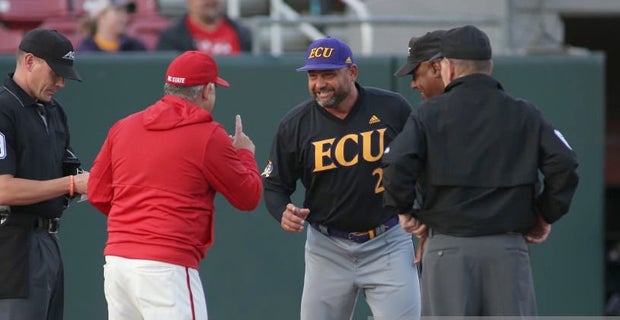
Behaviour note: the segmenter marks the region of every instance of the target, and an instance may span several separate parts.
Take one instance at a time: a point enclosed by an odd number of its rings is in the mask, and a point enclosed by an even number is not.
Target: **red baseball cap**
[[[167,69],[165,83],[175,86],[189,87],[190,86],[205,85],[209,83],[214,83],[223,87],[230,87],[229,83],[218,76],[218,68],[216,63],[212,57],[204,52],[196,51],[187,51],[176,57],[170,64]]]

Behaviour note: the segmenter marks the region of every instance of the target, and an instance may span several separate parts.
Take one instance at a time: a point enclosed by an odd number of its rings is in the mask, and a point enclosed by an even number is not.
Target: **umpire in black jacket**
[[[384,204],[403,214],[409,214],[415,197],[415,183],[423,173],[426,177],[426,192],[424,205],[415,218],[428,227],[429,239],[423,256],[422,287],[422,316],[534,316],[537,312],[527,242],[539,243],[545,240],[550,231],[550,226],[567,212],[578,183],[576,155],[560,132],[544,119],[533,103],[512,97],[504,91],[500,83],[490,76],[493,67],[490,44],[487,35],[472,25],[451,29],[443,36],[440,53],[430,60],[441,59],[442,78],[446,86],[444,94],[423,102],[420,108],[412,112],[404,129],[387,148],[383,157],[384,183]],[[539,189],[539,170],[544,177],[542,193]]]

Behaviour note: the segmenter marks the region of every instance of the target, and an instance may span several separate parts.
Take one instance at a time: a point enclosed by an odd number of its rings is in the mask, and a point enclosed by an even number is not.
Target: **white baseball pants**
[[[108,320],[138,319],[153,320],[159,319],[196,320],[207,320],[208,318],[205,298],[198,270],[168,263],[149,260],[131,259],[115,256],[106,256],[104,268],[104,289],[108,307]]]

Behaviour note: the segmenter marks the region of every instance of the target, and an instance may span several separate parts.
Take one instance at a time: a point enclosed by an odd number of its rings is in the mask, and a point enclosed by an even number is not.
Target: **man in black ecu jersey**
[[[414,319],[420,316],[420,298],[418,278],[413,263],[414,251],[411,237],[399,227],[396,212],[382,207],[383,175],[381,160],[385,148],[402,129],[412,107],[397,93],[363,86],[357,83],[358,68],[348,45],[336,38],[328,37],[314,41],[308,48],[304,65],[296,71],[307,71],[310,99],[296,106],[284,116],[274,137],[269,161],[264,171],[264,198],[268,210],[280,223],[283,230],[290,232],[302,232],[305,221],[309,223],[305,253],[306,270],[301,305],[301,319],[351,319],[359,289],[363,290],[368,304],[375,318],[388,319]],[[292,205],[290,197],[299,178],[305,188],[305,199],[302,206]]]

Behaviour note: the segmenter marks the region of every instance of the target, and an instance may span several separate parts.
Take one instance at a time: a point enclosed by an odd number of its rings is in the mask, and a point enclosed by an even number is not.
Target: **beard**
[[[316,95],[318,94],[313,93],[313,96],[316,102],[322,107],[327,109],[331,109],[335,108],[340,105],[341,102],[344,101],[349,94],[349,92],[341,90],[337,90],[333,93],[332,97],[326,100],[322,100]]]

